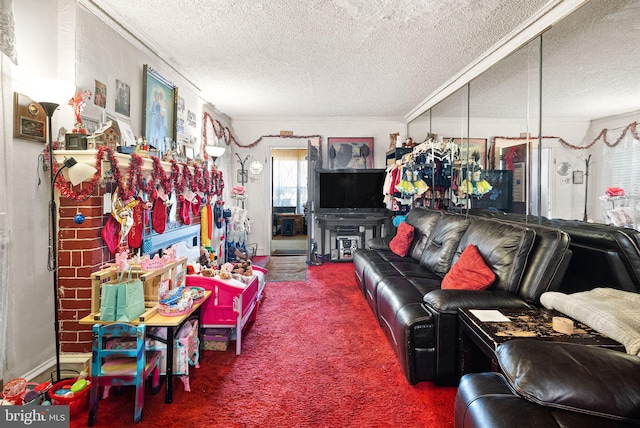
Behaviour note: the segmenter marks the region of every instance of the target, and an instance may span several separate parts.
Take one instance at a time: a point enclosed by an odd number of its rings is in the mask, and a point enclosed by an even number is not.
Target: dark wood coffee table
[[[460,376],[470,372],[487,371],[498,372],[498,363],[494,352],[497,346],[510,340],[521,338],[533,338],[539,340],[576,343],[585,345],[603,347],[625,352],[624,346],[608,337],[597,332],[584,324],[574,320],[574,334],[568,335],[554,331],[552,327],[552,317],[557,316],[568,317],[553,310],[541,309],[499,309],[498,311],[508,318],[510,322],[482,322],[472,313],[472,309],[465,309],[458,310],[458,360],[459,364],[458,371]]]

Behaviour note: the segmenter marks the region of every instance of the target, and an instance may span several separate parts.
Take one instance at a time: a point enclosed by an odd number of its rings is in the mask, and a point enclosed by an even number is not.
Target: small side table
[[[576,343],[585,345],[602,347],[625,352],[623,345],[583,324],[574,320],[574,333],[569,335],[556,332],[552,327],[552,320],[554,316],[568,317],[555,311],[546,309],[499,309],[498,311],[508,318],[511,322],[482,322],[468,308],[458,310],[458,373],[460,377],[467,373],[478,371],[486,371],[485,368],[495,372],[499,370],[495,350],[498,345],[517,338],[529,338],[548,341]],[[487,358],[490,364],[487,368]]]

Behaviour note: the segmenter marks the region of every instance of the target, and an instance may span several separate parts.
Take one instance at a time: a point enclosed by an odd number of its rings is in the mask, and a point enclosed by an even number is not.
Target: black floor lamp
[[[53,149],[52,117],[61,102],[67,102],[73,95],[73,86],[67,83],[54,80],[41,78],[34,81],[29,89],[28,96],[34,100],[46,100],[38,102],[44,110],[47,117],[47,147],[49,155],[49,161],[48,165],[51,183],[49,206],[49,215],[48,270],[53,273],[54,319],[56,363],[56,381],[60,381],[60,352],[59,329],[58,269],[57,260],[58,255],[57,236],[57,206],[55,200],[55,181],[60,173],[67,167],[69,179],[74,186],[94,175],[97,170],[90,165],[79,163],[72,157],[65,159],[62,166],[54,172],[55,159]]]

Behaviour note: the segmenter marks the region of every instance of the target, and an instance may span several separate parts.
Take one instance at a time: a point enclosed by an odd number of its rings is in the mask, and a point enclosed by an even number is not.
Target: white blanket
[[[588,291],[571,294],[566,294],[558,292],[547,292],[543,293],[540,300],[542,305],[549,309],[554,309],[570,317],[587,325],[597,331],[619,342],[624,345],[628,354],[640,356],[640,294],[636,293],[607,288],[598,288]]]

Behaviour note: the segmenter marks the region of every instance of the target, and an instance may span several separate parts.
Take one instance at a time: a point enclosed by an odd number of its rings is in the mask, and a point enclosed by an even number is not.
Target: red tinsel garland
[[[111,149],[106,146],[99,146],[97,150],[95,165],[96,172],[90,181],[84,183],[79,190],[73,190],[70,185],[60,173],[57,178],[55,185],[60,191],[62,196],[76,201],[83,201],[93,194],[102,176],[102,163],[105,153],[112,166],[113,178],[117,188],[118,195],[123,201],[132,198],[139,191],[151,193],[155,188],[157,182],[161,185],[168,195],[175,187],[180,195],[188,183],[191,190],[199,190],[205,193],[221,196],[224,185],[221,172],[215,169],[210,172],[196,166],[195,179],[188,166],[184,163],[182,173],[177,162],[171,161],[171,175],[167,177],[159,159],[152,156],[153,169],[146,182],[142,176],[142,167],[144,160],[140,155],[132,154],[126,176],[124,178],[119,168],[117,159]],[[44,151],[44,158],[48,165],[50,155],[47,145]],[[55,176],[60,167],[53,161],[53,172]]]
[[[562,145],[573,150],[585,150],[594,146],[601,138],[608,147],[614,147],[618,145],[629,131],[634,139],[640,141],[639,135],[637,132],[637,122],[634,121],[625,127],[614,143],[610,143],[607,139],[608,128],[603,128],[598,135],[592,142],[585,146],[579,146],[568,143],[568,142],[560,137],[546,136],[541,137],[542,139],[553,138],[557,138]],[[495,147],[495,139],[514,140],[537,140],[539,137],[507,137],[497,136],[493,138]],[[495,165],[495,153],[493,150],[491,153],[490,165]]]

